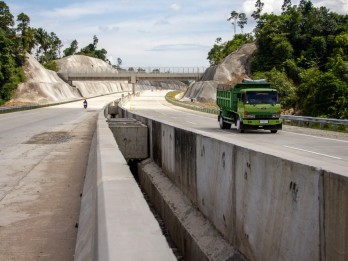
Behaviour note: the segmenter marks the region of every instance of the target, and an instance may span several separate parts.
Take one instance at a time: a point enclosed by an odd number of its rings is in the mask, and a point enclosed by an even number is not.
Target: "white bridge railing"
[[[208,67],[151,67],[131,66],[129,67],[122,67],[118,69],[120,72],[125,71],[131,71],[137,73],[204,73],[207,68]]]

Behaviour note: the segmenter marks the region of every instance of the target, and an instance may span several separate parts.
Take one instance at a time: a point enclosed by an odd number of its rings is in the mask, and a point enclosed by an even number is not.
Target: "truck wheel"
[[[219,119],[219,124],[221,129],[225,129],[225,125],[223,119],[223,118],[220,114]]]
[[[239,117],[238,117],[236,125],[237,127],[237,131],[241,133],[244,133],[243,124],[240,119]]]
[[[277,133],[277,130],[271,130],[271,133]]]
[[[229,129],[231,128],[231,124],[224,122],[223,118],[220,114],[219,119],[219,124],[221,129]]]

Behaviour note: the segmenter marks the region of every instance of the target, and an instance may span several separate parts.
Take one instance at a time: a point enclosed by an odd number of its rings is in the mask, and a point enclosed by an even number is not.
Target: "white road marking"
[[[187,121],[185,122],[195,125],[198,123]]]
[[[310,153],[323,156],[332,158],[342,160],[342,158],[337,157],[325,154],[315,152],[311,151],[298,148],[289,146],[283,145],[284,147],[292,149],[301,151]]]
[[[340,142],[348,143],[348,141],[344,140],[329,138],[316,136],[305,134],[298,133],[286,131],[282,130],[281,132],[283,132],[291,134],[305,136],[315,138],[328,140]]]

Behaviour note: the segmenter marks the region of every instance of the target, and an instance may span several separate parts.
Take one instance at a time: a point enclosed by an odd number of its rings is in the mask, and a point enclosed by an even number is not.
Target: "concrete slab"
[[[148,157],[148,130],[147,126],[137,121],[125,118],[126,119],[120,118],[116,118],[111,120],[108,120],[109,126],[114,136],[119,148],[123,155],[126,160],[131,159],[144,159]]]

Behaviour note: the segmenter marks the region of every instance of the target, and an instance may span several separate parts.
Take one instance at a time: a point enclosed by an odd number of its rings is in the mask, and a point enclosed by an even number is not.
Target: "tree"
[[[30,47],[33,47],[35,44],[35,38],[31,29],[29,26],[30,22],[30,20],[29,16],[23,13],[20,13],[17,17],[17,21],[18,23],[16,31],[20,32],[21,43],[23,51],[24,52],[29,52],[30,54],[31,50]]]
[[[283,4],[281,8],[283,12],[283,13],[289,10],[291,6],[291,0],[284,0]]]
[[[11,29],[14,25],[14,18],[9,9],[9,8],[5,2],[1,1],[0,2],[0,27],[6,34],[12,33],[12,29]]]
[[[97,45],[99,41],[99,40],[95,34],[93,37],[93,49],[96,50],[97,49]]]
[[[117,65],[119,68],[122,64],[122,59],[121,58],[117,58]]]
[[[64,50],[63,51],[63,57],[70,56],[70,55],[74,55],[76,52],[78,48],[78,43],[76,39],[72,41],[70,45],[70,47],[69,47]]]
[[[263,1],[262,3],[261,0],[257,0],[255,4],[256,10],[252,13],[251,17],[252,16],[256,21],[260,19],[261,15],[264,5]]]
[[[243,33],[244,26],[246,25],[248,20],[245,13],[241,13],[238,15],[238,19],[237,24],[241,29],[242,33]]]
[[[208,57],[207,58],[211,66],[213,65],[217,65],[223,58],[223,52],[222,54],[223,47],[220,43],[221,41],[221,37],[218,37],[216,40],[216,42],[213,47],[208,53]]]
[[[227,21],[233,21],[231,22],[234,28],[234,34],[236,34],[236,27],[237,21],[239,14],[238,12],[234,11],[232,11],[229,18],[228,17]]]

